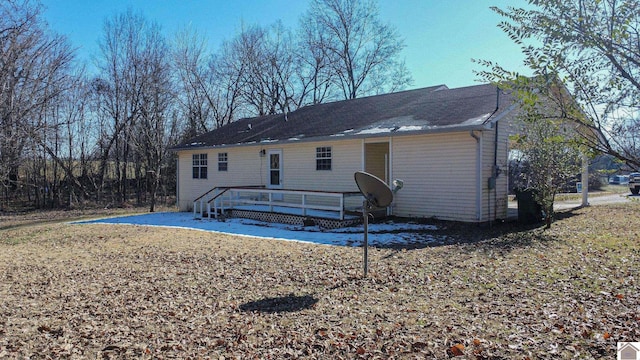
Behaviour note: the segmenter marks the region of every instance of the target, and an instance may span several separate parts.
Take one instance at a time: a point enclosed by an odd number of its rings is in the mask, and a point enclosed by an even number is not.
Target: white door
[[[283,178],[282,163],[282,150],[278,149],[279,150],[268,150],[268,166],[267,183],[267,187],[271,189],[283,189],[282,182]]]

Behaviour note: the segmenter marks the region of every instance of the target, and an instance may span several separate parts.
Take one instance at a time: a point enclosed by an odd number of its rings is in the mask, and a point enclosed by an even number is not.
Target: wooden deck
[[[268,189],[263,187],[253,186],[249,187],[233,187],[215,188],[210,190],[194,201],[193,209],[195,219],[204,217],[223,220],[227,217],[240,217],[264,221],[304,225],[316,225],[326,228],[334,228],[348,226],[361,222],[361,209],[363,198],[360,192],[330,192],[307,190]]]

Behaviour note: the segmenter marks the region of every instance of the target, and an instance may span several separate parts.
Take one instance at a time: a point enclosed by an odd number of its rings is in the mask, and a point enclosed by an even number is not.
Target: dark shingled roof
[[[207,133],[200,135],[174,147],[175,150],[198,147],[251,144],[265,142],[307,140],[328,137],[345,137],[388,136],[392,134],[450,130],[458,130],[483,126],[492,114],[501,112],[511,105],[511,97],[500,95],[499,108],[496,110],[497,88],[492,84],[481,85],[450,89],[443,85],[361,98],[307,106],[286,114],[280,114],[241,119]]]

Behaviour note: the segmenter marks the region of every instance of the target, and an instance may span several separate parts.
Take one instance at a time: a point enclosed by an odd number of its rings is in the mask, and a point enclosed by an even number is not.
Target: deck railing
[[[217,194],[219,194],[220,188],[218,187],[214,187],[201,195],[193,201],[193,214],[195,219],[199,218],[203,215],[205,206],[211,198],[212,198]]]
[[[205,213],[206,208],[206,214],[210,216],[210,209],[209,205],[212,201],[221,196],[231,188],[229,187],[214,187],[198,197],[194,201],[193,206],[193,210],[194,218],[198,218],[202,217]],[[264,186],[248,186],[245,188],[264,188]]]
[[[318,212],[336,214],[340,220],[344,220],[348,207],[357,207],[362,202],[360,192],[333,192],[302,190],[290,190],[249,187],[228,187],[220,190],[213,195],[208,197],[206,213],[211,217],[218,218],[218,216],[226,211],[241,207],[251,210],[274,212],[282,212],[283,210],[304,216],[327,217]],[[359,197],[358,199],[350,200]]]

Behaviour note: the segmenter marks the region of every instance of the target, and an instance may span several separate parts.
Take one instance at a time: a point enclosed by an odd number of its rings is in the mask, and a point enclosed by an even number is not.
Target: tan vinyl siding
[[[481,222],[485,222],[496,219],[496,190],[499,190],[500,184],[505,177],[502,173],[496,180],[496,189],[489,189],[489,179],[493,173],[494,156],[495,150],[493,140],[494,142],[494,131],[484,131],[482,134],[483,149],[482,170],[482,178],[481,182],[482,190],[481,200],[482,206],[482,213]],[[499,161],[497,166],[501,166]]]
[[[404,188],[397,193],[393,211],[394,215],[408,217],[434,217],[446,220],[469,221],[476,221],[476,173],[476,141],[468,132],[395,137],[392,143],[392,177],[404,180]]]
[[[496,179],[496,186],[495,190],[488,189],[488,178],[492,176],[494,161],[494,154],[496,154],[496,149],[494,146],[496,125],[495,124],[491,130],[483,132],[483,169],[482,174],[483,178],[482,195],[482,221],[491,221],[495,220],[506,219],[508,210],[508,166],[509,136],[517,133],[518,127],[514,125],[514,119],[517,115],[517,111],[513,111],[499,121],[497,127],[498,131],[497,148],[497,167],[501,170]]]
[[[264,163],[261,169],[261,160],[266,159],[259,156],[259,148],[248,147],[244,148],[238,147],[237,148],[211,149],[180,151],[178,154],[178,167],[180,170],[178,182],[180,186],[178,190],[178,206],[181,211],[187,211],[192,209],[194,199],[216,186],[245,186],[264,185],[264,180],[261,176],[261,172],[265,172]],[[208,174],[207,179],[192,179],[192,154],[200,154],[206,152],[208,159]],[[218,153],[226,152],[228,161],[228,171],[218,171]]]
[[[341,141],[310,142],[287,144],[280,147],[283,151],[283,189],[303,190],[332,191],[342,192],[347,191],[357,191],[353,176],[354,172],[362,169],[362,140],[344,140]],[[331,170],[316,170],[316,148],[330,146],[332,150],[332,165]]]
[[[187,211],[192,209],[194,199],[216,186],[253,186],[266,184],[268,169],[268,156],[260,156],[260,152],[263,148],[267,154],[270,149],[277,149],[282,150],[282,160],[283,168],[282,181],[283,189],[296,190],[337,191],[358,191],[353,178],[353,173],[361,169],[362,165],[362,140],[341,141],[310,142],[265,146],[258,145],[253,146],[200,150],[179,151],[178,158],[180,172],[178,182],[181,186],[178,190],[178,205],[181,211]],[[208,153],[208,179],[192,179],[192,154]],[[316,147],[330,146],[332,150],[332,170],[316,170]],[[226,152],[228,156],[228,171],[218,171],[218,156],[219,152]]]
[[[501,170],[501,174],[497,177],[497,185],[498,195],[496,219],[506,219],[508,210],[508,176],[509,172],[508,155],[510,150],[509,141],[510,136],[521,132],[521,124],[519,119],[521,111],[516,108],[501,119],[498,125],[498,166]],[[495,134],[491,131],[492,141]]]
[[[482,144],[482,166],[480,182],[480,206],[481,214],[477,214],[477,194],[478,178],[476,173],[478,143],[469,131],[446,133],[396,136],[392,139],[386,138],[372,139],[338,139],[330,141],[306,142],[279,144],[264,144],[203,150],[184,150],[179,152],[179,206],[182,211],[190,210],[194,199],[215,186],[233,186],[266,185],[269,156],[260,156],[260,150],[282,150],[282,185],[284,190],[308,190],[342,192],[358,190],[353,177],[354,172],[365,169],[385,180],[384,159],[387,153],[391,179],[402,179],[405,187],[396,194],[391,213],[400,217],[434,218],[457,221],[474,222],[506,218],[507,208],[507,169],[508,135],[512,132],[510,127],[500,125],[497,163],[502,171],[496,182],[496,190],[489,190],[488,180],[492,175],[494,156],[494,129],[475,132]],[[192,179],[192,153],[208,153],[208,179]],[[316,147],[331,147],[331,170],[316,170]],[[218,156],[219,152],[226,152],[228,157],[228,171],[218,172]]]

